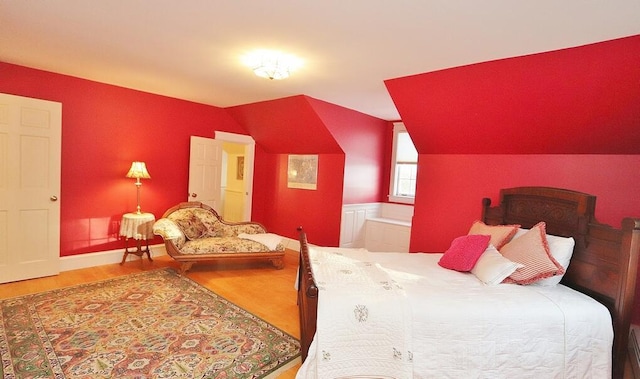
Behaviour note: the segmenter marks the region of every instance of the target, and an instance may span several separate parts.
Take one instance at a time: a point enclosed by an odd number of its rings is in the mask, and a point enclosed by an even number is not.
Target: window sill
[[[392,196],[388,196],[388,198],[389,202],[405,204],[409,204],[413,205],[414,203],[414,199],[416,198],[410,197]]]

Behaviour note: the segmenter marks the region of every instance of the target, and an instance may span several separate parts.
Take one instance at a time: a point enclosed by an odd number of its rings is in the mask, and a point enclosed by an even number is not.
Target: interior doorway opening
[[[222,141],[223,145],[222,167],[221,174],[221,191],[222,203],[220,208],[221,216],[226,220],[236,222],[251,220],[253,181],[253,174],[255,150],[255,142],[251,136],[215,131],[215,140]]]

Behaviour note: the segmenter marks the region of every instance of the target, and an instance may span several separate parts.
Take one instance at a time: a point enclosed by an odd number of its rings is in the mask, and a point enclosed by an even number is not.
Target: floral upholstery
[[[270,251],[265,245],[251,240],[234,237],[208,237],[187,241],[180,250],[182,254],[199,254],[222,253],[249,252],[266,252]],[[284,250],[283,246],[279,245],[279,250]]]
[[[164,240],[168,240],[174,243],[177,248],[181,248],[186,241],[185,235],[181,230],[176,223],[171,220],[166,218],[162,218],[155,222],[153,226],[153,232],[154,234],[162,236]]]
[[[208,227],[202,222],[201,218],[196,215],[194,211],[190,209],[181,209],[168,216],[168,219],[174,221],[181,230],[187,239],[191,240],[201,238],[208,234]]]
[[[153,229],[154,234],[162,236],[165,241],[171,241],[179,251],[180,254],[212,254],[242,252],[247,253],[272,251],[266,246],[258,242],[237,237],[240,233],[253,234],[266,233],[266,229],[257,223],[227,223],[221,220],[215,211],[197,207],[179,208],[155,222]],[[281,242],[275,250],[284,252],[284,246]]]

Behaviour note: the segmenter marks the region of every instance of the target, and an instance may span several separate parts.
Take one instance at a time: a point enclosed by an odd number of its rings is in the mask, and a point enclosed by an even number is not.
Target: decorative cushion
[[[178,226],[189,240],[192,240],[200,238],[207,232],[207,228],[200,219],[191,210],[187,209],[183,209],[173,212],[170,217]]]
[[[505,245],[500,252],[505,258],[524,265],[503,281],[508,282],[522,284],[530,284],[545,278],[564,274],[564,269],[551,254],[546,237],[546,223],[540,222],[518,238],[513,240]]]
[[[485,251],[489,243],[491,236],[489,235],[466,235],[454,239],[451,244],[450,248],[446,251],[437,264],[448,269],[465,272],[469,271],[473,268],[481,254]]]
[[[500,283],[519,268],[524,267],[523,265],[509,260],[502,256],[494,246],[490,244],[479,258],[476,264],[471,271],[479,280],[488,285],[496,285]]]
[[[224,237],[231,236],[231,234],[227,235],[225,232],[225,225],[211,212],[207,210],[203,209],[195,209],[194,211],[197,216],[203,223],[206,229],[206,231],[202,237]]]
[[[503,246],[510,241],[517,231],[520,225],[500,225],[490,226],[481,221],[475,221],[467,234],[472,235],[490,235],[491,237],[490,243],[499,250]]]
[[[546,234],[549,250],[556,261],[561,264],[565,271],[568,269],[573,252],[574,251],[575,241],[572,237],[565,237]],[[564,273],[549,278],[543,279],[534,283],[535,285],[546,286],[554,286],[560,283],[561,280],[564,275]],[[514,240],[526,233],[529,229],[520,228],[512,240]]]

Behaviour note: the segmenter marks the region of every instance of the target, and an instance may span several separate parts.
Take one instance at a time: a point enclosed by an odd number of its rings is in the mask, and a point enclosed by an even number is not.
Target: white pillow
[[[546,234],[546,237],[550,253],[559,264],[563,266],[565,273],[570,263],[576,241],[571,237],[564,237]],[[564,274],[558,275],[548,278],[540,280],[531,285],[548,286],[555,286],[560,282]],[[519,229],[511,240],[517,239],[528,231],[528,229],[519,228]]]
[[[524,266],[518,263],[513,262],[502,256],[494,246],[490,244],[485,251],[480,257],[471,271],[479,280],[488,285],[495,285],[501,283],[506,278],[512,274],[515,270]]]

